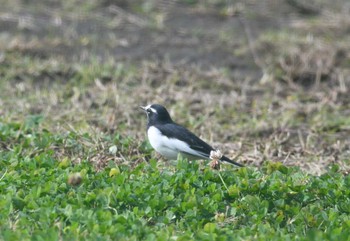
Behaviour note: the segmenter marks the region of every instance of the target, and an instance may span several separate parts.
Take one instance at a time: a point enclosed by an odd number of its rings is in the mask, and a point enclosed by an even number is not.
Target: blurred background
[[[331,164],[336,163],[346,170],[350,159],[350,57],[350,2],[346,0],[313,0],[309,1],[295,0],[207,0],[203,1],[189,0],[129,0],[67,0],[63,1],[3,0],[0,9],[0,114],[3,121],[22,121],[30,115],[44,117],[43,128],[57,132],[73,130],[79,133],[102,133],[130,137],[133,143],[129,152],[140,154],[136,151],[145,139],[146,117],[138,110],[138,106],[153,103],[163,104],[169,109],[174,120],[186,126],[230,156],[242,151],[239,161],[251,165],[260,165],[266,161],[280,161],[287,165],[297,165],[311,173],[320,174]],[[103,147],[97,150],[100,160],[109,155]]]

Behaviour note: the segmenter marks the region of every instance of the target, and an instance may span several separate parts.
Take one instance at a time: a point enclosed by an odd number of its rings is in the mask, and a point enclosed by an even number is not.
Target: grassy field
[[[150,1],[50,1],[46,2],[4,1],[0,13],[0,240],[350,240],[350,97],[350,42],[348,31],[350,24],[347,1],[331,1],[315,0],[306,5],[294,0],[278,1]],[[191,163],[186,160],[165,161],[153,151],[146,138],[146,117],[137,106],[158,102],[166,106],[176,122],[184,125],[227,155],[246,165],[243,169],[223,164],[220,170],[212,170],[205,160]]]

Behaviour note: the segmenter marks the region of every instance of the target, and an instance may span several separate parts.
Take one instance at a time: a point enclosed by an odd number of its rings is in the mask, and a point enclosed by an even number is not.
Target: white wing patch
[[[150,126],[147,132],[150,143],[155,150],[162,155],[168,159],[172,160],[176,160],[178,156],[179,153],[186,153],[199,157],[206,159],[208,158],[203,154],[197,151],[190,148],[188,144],[180,140],[172,138],[165,137],[156,127]]]

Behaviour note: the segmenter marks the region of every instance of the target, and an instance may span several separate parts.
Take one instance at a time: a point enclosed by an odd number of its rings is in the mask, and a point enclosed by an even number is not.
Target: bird
[[[211,152],[216,150],[215,149],[186,128],[174,122],[166,108],[159,104],[151,104],[149,105],[140,107],[147,115],[147,134],[150,144],[155,150],[157,152],[167,159],[172,160],[177,160],[179,154],[188,160],[205,159],[210,159]],[[224,161],[243,168],[243,165],[234,161],[223,155],[222,156],[219,161]]]

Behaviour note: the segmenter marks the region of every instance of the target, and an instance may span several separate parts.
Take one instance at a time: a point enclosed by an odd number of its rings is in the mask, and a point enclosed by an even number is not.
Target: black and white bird
[[[141,106],[139,107],[146,112],[148,121],[147,126],[147,133],[150,144],[155,150],[167,159],[172,160],[176,160],[179,154],[190,160],[199,159],[210,159],[210,152],[216,150],[184,127],[173,122],[168,112],[164,106],[157,104],[152,104],[145,107]],[[244,166],[224,156],[223,155],[220,160],[242,167]]]

